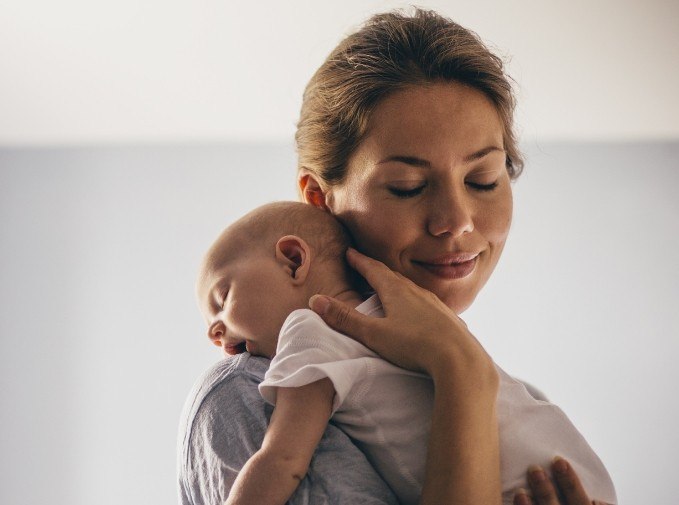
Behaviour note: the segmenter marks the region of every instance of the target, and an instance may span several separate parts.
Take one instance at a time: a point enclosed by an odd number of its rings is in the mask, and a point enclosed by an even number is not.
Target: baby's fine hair
[[[280,238],[286,235],[295,235],[305,240],[314,250],[318,258],[344,261],[346,250],[352,243],[350,235],[341,223],[329,213],[308,204],[290,201],[281,201],[263,205],[248,213],[232,225],[247,236],[249,245],[256,248],[263,247],[265,252],[273,251],[275,245]]]

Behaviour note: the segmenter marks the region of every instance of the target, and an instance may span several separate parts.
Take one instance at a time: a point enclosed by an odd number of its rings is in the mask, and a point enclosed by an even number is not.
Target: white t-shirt
[[[374,352],[352,339],[331,329],[312,310],[302,309],[291,312],[281,330],[276,354],[259,389],[265,400],[275,405],[276,387],[299,387],[327,377],[332,381],[335,389],[332,420],[355,441],[403,504],[417,504],[422,488],[433,401],[433,383],[428,376],[404,370],[382,359]],[[591,498],[613,504],[617,502],[612,482],[603,464],[562,411],[551,403],[534,399],[522,384],[497,367],[500,378],[497,406],[500,438],[501,476],[504,503],[510,503],[517,487],[526,487],[525,476],[529,464],[540,464],[547,468],[555,455],[564,456],[575,469]],[[378,297],[373,296],[357,307],[357,311],[376,317],[384,317]]]

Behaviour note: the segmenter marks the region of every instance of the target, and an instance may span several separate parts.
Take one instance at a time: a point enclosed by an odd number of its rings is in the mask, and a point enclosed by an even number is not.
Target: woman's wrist
[[[496,404],[498,377],[494,366],[488,367],[488,360],[463,364],[457,355],[446,359],[436,360],[432,378],[434,382],[435,395],[431,431],[428,450],[426,475],[420,505],[445,503],[450,504],[482,503],[487,504],[499,504],[501,495],[498,432]],[[455,373],[452,369],[457,365],[461,365]],[[467,372],[474,376],[462,377]]]
[[[482,395],[489,395],[494,402],[499,386],[499,375],[493,361],[483,348],[469,332],[464,337],[467,341],[462,343],[459,333],[442,339],[441,343],[434,352],[429,352],[427,361],[423,364],[427,373],[432,379],[435,386],[447,388],[451,387],[467,394]]]

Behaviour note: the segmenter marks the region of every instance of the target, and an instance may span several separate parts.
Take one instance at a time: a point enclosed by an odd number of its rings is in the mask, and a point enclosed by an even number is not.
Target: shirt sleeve
[[[306,309],[292,312],[280,332],[276,355],[272,361],[264,380],[259,387],[259,391],[266,401],[272,404],[276,403],[276,390],[280,387],[300,387],[327,377],[332,381],[335,391],[333,403],[333,414],[351,393],[354,399],[358,399],[366,389],[366,380],[368,373],[368,362],[378,357],[363,345],[328,327],[316,313]]]
[[[180,504],[185,505],[223,505],[238,473],[247,460],[260,448],[272,409],[261,397],[257,388],[260,380],[257,376],[236,370],[224,379],[205,396],[187,428],[186,436],[188,441],[184,462],[180,467]],[[349,503],[360,505],[394,505],[398,503],[392,492],[371,466],[364,455],[343,432],[333,425],[329,424],[313,457],[307,474],[289,501],[288,505],[339,505]]]

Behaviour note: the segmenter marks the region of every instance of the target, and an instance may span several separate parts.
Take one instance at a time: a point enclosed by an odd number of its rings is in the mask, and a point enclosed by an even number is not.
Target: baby
[[[257,208],[226,229],[208,251],[202,265],[197,285],[199,304],[209,326],[208,337],[230,355],[245,352],[273,359],[259,391],[275,407],[262,446],[245,464],[231,490],[226,504],[285,503],[304,477],[313,454],[330,418],[351,437],[403,504],[416,504],[421,491],[433,401],[433,384],[429,377],[393,366],[356,341],[329,328],[316,313],[306,308],[310,297],[320,293],[343,301],[362,313],[376,317],[384,317],[377,295],[364,299],[343,256],[351,240],[342,226],[328,213],[303,203],[279,202]],[[498,405],[503,503],[511,503],[515,488],[525,487],[525,471],[530,464],[547,465],[557,453],[570,461],[591,497],[612,504],[616,503],[614,487],[602,463],[561,410],[547,402],[535,400],[520,383],[498,368],[500,379]]]

